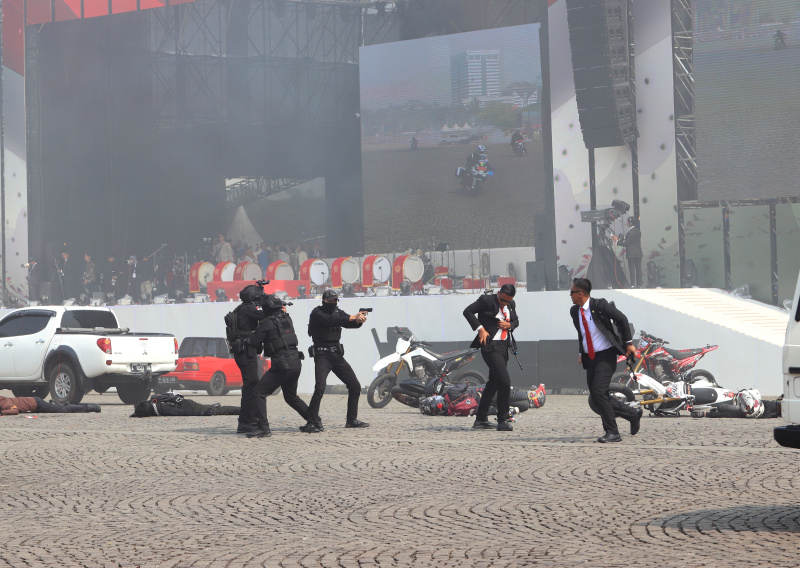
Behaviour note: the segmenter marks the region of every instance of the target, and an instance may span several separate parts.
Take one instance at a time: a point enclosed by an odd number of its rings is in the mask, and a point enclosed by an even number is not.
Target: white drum
[[[224,282],[230,282],[234,280],[234,274],[236,267],[236,263],[230,262],[225,265],[220,274],[220,280]]]
[[[198,280],[200,288],[203,289],[207,288],[207,284],[213,280],[214,271],[215,265],[209,262],[203,262],[198,268]]]
[[[263,278],[263,271],[261,267],[256,263],[251,262],[246,264],[242,271],[242,280],[259,280]]]
[[[413,283],[418,282],[423,279],[424,271],[424,263],[419,256],[414,255],[406,258],[403,264],[403,273],[404,279],[406,279]]]
[[[350,284],[356,283],[360,278],[360,266],[358,261],[352,258],[348,258],[341,262],[340,270],[342,282]]]
[[[321,286],[328,282],[330,275],[330,269],[325,261],[317,258],[311,265],[309,269],[309,276],[311,281],[314,285]]]
[[[281,263],[275,270],[275,280],[294,280],[294,272],[292,268],[289,264],[285,263]]]
[[[385,283],[389,281],[392,273],[392,265],[388,258],[384,256],[378,256],[373,263],[373,279],[374,283]]]

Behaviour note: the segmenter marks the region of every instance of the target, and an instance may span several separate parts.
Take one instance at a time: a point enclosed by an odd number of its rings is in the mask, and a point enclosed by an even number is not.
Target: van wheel
[[[226,378],[222,372],[219,371],[214,373],[210,379],[209,384],[207,388],[207,393],[211,396],[221,396],[225,394]]]
[[[149,384],[125,384],[117,386],[117,393],[121,401],[125,404],[132,405],[145,400],[149,397],[151,390]]]
[[[49,385],[39,385],[35,386],[18,386],[11,389],[15,397],[33,397],[46,398],[49,392]]]
[[[49,391],[53,402],[60,404],[77,404],[82,400],[84,393],[80,388],[78,384],[78,376],[70,364],[66,363],[57,363],[51,370],[49,376]]]

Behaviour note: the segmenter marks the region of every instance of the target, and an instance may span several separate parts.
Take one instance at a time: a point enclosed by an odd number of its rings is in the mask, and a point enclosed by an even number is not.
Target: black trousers
[[[626,420],[631,421],[637,417],[637,411],[609,395],[609,389],[611,378],[616,369],[617,352],[613,347],[596,353],[594,360],[588,359],[588,355],[583,355],[583,359],[586,363],[587,379],[589,391],[589,407],[601,417],[603,429],[607,433],[619,434],[615,417],[620,417]]]
[[[637,288],[642,286],[642,257],[638,258],[628,258],[628,262],[630,278],[630,283],[631,287],[637,287]]]
[[[291,407],[305,420],[309,420],[309,409],[305,402],[297,395],[298,382],[302,367],[300,358],[296,355],[288,360],[286,369],[276,362],[276,357],[273,357],[273,364],[268,372],[263,375],[253,390],[255,401],[255,416],[258,424],[268,424],[266,397],[272,394],[280,387],[285,401]]]
[[[326,386],[327,375],[332,371],[337,378],[345,385],[348,391],[348,400],[346,421],[356,420],[358,415],[358,403],[361,391],[361,386],[352,368],[341,353],[325,352],[317,352],[314,358],[315,364],[315,389],[309,407],[309,411],[313,420],[320,421],[319,410]]]
[[[241,372],[242,378],[242,386],[239,418],[238,422],[241,424],[251,424],[255,421],[256,407],[256,398],[253,392],[259,381],[259,368],[260,362],[257,354],[250,354],[246,351],[235,355],[234,356],[235,361]]]
[[[509,355],[506,342],[492,342],[481,349],[482,356],[489,369],[489,375],[476,412],[476,419],[484,421],[488,420],[488,415],[492,400],[496,397],[496,407],[499,422],[507,421],[509,413],[509,401],[511,389],[511,382],[507,367]]]
[[[61,405],[47,402],[38,397],[33,397],[36,401],[37,405],[36,408],[36,412],[41,413],[84,413],[89,412],[89,407],[85,404],[67,404]]]

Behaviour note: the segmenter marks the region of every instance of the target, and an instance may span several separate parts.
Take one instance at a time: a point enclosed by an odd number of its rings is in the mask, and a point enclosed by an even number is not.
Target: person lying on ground
[[[204,416],[227,415],[239,415],[240,406],[222,406],[218,403],[207,405],[202,404],[174,393],[155,394],[147,400],[135,404],[133,413],[130,417],[177,416]]]
[[[23,413],[76,413],[101,412],[100,406],[96,404],[59,404],[52,402],[47,402],[39,397],[6,397],[0,396],[0,415],[5,416],[17,415]]]

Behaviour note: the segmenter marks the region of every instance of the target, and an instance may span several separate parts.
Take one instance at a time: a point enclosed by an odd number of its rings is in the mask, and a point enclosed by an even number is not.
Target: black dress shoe
[[[314,422],[313,422],[308,421],[305,425],[299,427],[300,431],[304,432],[305,433],[319,433],[320,431],[319,429]]]
[[[254,424],[246,424],[240,423],[237,428],[237,434],[245,434],[251,432],[255,432],[259,428]]]
[[[256,438],[271,437],[271,431],[268,424],[264,424],[257,427],[255,431],[251,431],[246,434],[247,438]]]
[[[630,435],[636,435],[640,429],[640,423],[643,413],[643,408],[639,407],[637,410],[637,414],[635,418],[630,421]]]
[[[314,421],[314,424],[320,433],[324,431],[323,423],[322,425],[321,419],[318,419]]]
[[[369,427],[369,424],[365,422],[355,419],[356,420],[347,421],[345,427],[346,428],[365,428]]]
[[[598,438],[596,442],[602,443],[621,442],[621,438],[619,434],[607,433],[603,436]]]
[[[506,421],[502,422],[499,422],[497,426],[497,430],[500,431],[513,431],[513,426],[510,422]]]
[[[487,420],[476,419],[472,427],[474,429],[495,429],[495,427],[492,423]]]

